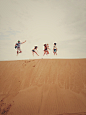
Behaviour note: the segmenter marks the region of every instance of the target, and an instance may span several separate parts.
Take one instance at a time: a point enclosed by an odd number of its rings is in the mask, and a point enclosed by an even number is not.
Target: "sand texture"
[[[8,61],[1,61],[0,64],[0,115],[60,115],[86,115],[86,59],[35,59],[33,60],[28,60]]]

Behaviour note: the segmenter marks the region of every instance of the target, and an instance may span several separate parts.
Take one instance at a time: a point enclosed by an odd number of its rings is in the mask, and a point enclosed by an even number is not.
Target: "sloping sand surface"
[[[38,59],[34,60],[28,60],[8,61],[1,61],[0,64],[0,114],[7,115],[56,115],[60,114],[67,115],[86,115],[86,59]]]

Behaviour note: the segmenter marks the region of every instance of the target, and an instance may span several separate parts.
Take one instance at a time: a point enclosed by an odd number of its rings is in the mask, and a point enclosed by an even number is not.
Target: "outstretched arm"
[[[48,49],[50,50],[49,46]]]
[[[22,44],[26,42],[26,39],[25,41],[20,44]]]
[[[35,53],[39,56],[36,51]]]

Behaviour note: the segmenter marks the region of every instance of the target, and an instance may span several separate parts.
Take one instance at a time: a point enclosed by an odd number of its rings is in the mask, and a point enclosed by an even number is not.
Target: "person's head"
[[[56,45],[56,43],[53,44]]]
[[[46,44],[43,45],[46,47]]]
[[[36,49],[39,47],[35,46],[35,50]]]
[[[20,43],[20,40],[18,40],[18,43]]]

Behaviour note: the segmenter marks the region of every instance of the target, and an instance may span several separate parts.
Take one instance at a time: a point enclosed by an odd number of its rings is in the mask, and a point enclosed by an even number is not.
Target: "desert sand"
[[[35,59],[33,60],[27,60],[7,61],[0,61],[0,114],[7,115],[59,115],[57,114],[66,115],[86,115],[86,59]]]

